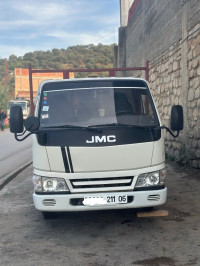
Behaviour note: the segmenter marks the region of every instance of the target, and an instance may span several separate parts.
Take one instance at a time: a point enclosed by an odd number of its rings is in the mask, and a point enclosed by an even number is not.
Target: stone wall
[[[195,30],[200,27],[198,24],[195,28],[191,29],[189,38],[184,41],[187,42],[187,67],[188,75],[186,95],[183,90],[185,79],[184,74],[182,52],[183,51],[182,47],[183,43],[177,43],[170,47],[168,51],[162,54],[160,58],[150,64],[150,85],[152,94],[155,100],[156,105],[161,115],[161,119],[165,125],[169,126],[171,107],[178,104],[183,105],[185,116],[184,122],[185,126],[184,130],[176,140],[169,135],[171,134],[166,133],[166,152],[169,157],[178,161],[184,165],[188,161],[192,167],[200,168],[200,38],[199,31]]]
[[[121,67],[120,62],[127,67],[140,66],[144,66],[145,59],[150,61],[150,76],[149,78],[151,91],[160,114],[163,124],[169,127],[171,107],[176,104],[182,104],[184,111],[184,128],[179,137],[175,139],[168,133],[165,134],[166,144],[166,152],[168,157],[176,160],[183,164],[189,163],[193,167],[200,168],[200,0],[176,0],[172,1],[160,0],[152,0],[150,1],[140,1],[136,10],[129,22],[127,27],[123,27],[123,40],[120,36],[120,30],[119,34],[118,67]],[[121,52],[120,47],[125,47],[125,51]]]
[[[187,53],[188,61],[189,83],[188,89],[187,100],[187,106],[188,128],[188,139],[189,137],[188,146],[188,152],[189,150],[188,156],[190,161],[192,161],[192,166],[200,169],[200,34],[198,30],[197,32],[190,37],[188,41],[188,55]],[[200,24],[191,31],[192,33],[196,28],[200,28]]]

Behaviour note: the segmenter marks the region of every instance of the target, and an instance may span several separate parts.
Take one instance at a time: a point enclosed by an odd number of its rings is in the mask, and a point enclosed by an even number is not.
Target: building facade
[[[166,153],[169,158],[174,159],[182,164],[188,163],[195,168],[200,168],[200,0],[151,0],[147,1],[143,0],[135,0],[130,7],[127,14],[127,26],[123,23],[119,29],[119,37],[117,57],[117,67],[125,67],[144,66],[146,60],[149,60],[150,66],[150,73],[149,80],[151,90],[164,125],[169,126],[171,107],[175,104],[182,104],[184,111],[184,129],[175,141],[167,132],[166,135]],[[128,73],[128,75],[134,75],[144,77],[143,73],[138,72],[136,73]],[[127,0],[121,0],[121,4]]]

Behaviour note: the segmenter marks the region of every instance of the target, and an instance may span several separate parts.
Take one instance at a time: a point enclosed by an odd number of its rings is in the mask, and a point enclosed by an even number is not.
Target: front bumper
[[[33,199],[35,208],[41,211],[53,212],[76,211],[104,210],[115,209],[141,208],[146,207],[150,207],[162,205],[166,202],[167,196],[167,188],[158,190],[142,191],[122,192],[128,196],[128,203],[123,204],[103,205],[88,206],[81,204],[82,199],[87,196],[98,196],[100,195],[109,196],[109,192],[94,193],[90,193],[64,194],[51,194],[45,195],[33,194]],[[119,192],[113,192],[112,190],[112,194],[119,194]]]

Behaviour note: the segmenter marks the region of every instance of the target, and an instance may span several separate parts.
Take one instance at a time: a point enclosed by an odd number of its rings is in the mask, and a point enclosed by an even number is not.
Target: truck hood
[[[149,143],[141,144],[133,145],[135,144],[129,145],[124,145],[105,147],[84,147],[80,149],[78,147],[74,147],[70,149],[72,164],[73,164],[74,172],[79,172],[108,171],[129,170],[139,168],[147,167],[151,165],[151,161],[153,148],[153,142]]]
[[[136,144],[126,145],[113,146],[101,147],[68,147],[63,148],[57,147],[46,147],[50,169],[51,171],[56,172],[72,172],[76,173],[85,172],[115,171],[122,170],[128,170],[148,167],[151,166],[152,157],[154,142],[147,143]]]
[[[158,141],[152,142],[140,143],[134,144],[99,147],[55,147],[49,146],[47,147],[38,145],[35,134],[33,137],[33,167],[39,170],[64,173],[67,172],[81,173],[84,172],[94,172],[111,171],[130,170],[144,168],[160,164],[165,161],[164,142],[164,137],[163,132],[161,137]]]

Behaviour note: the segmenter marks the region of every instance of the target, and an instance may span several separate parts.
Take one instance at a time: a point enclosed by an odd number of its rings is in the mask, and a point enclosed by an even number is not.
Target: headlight
[[[62,178],[52,178],[42,177],[43,192],[56,192],[69,191],[69,190],[64,179]]]
[[[62,192],[69,191],[68,187],[64,179],[62,178],[53,178],[49,177],[33,176],[33,180],[35,192]]]
[[[33,175],[32,182],[33,180],[34,188],[35,192],[42,192],[42,187],[41,176]]]
[[[165,169],[161,169],[163,170],[147,173],[146,173],[139,175],[136,183],[135,188],[149,187],[152,186],[160,186],[164,185],[165,175]]]

